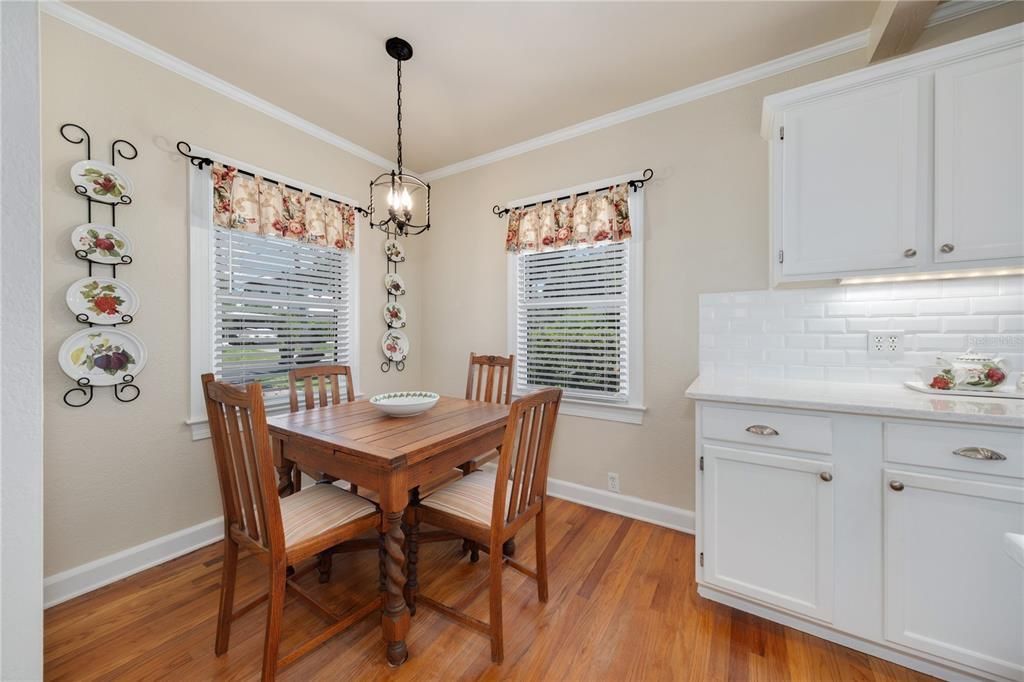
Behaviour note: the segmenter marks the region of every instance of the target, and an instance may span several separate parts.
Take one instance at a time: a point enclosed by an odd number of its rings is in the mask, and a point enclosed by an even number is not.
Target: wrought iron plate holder
[[[86,376],[75,381],[77,385],[64,393],[62,402],[71,407],[83,407],[92,401],[95,387]],[[132,197],[123,193],[119,201],[109,202],[92,198],[88,193],[88,189],[82,185],[75,185],[75,192],[87,201],[87,222],[92,224],[93,204],[109,206],[111,214],[111,226],[116,226],[116,211],[118,207],[132,204]],[[59,131],[62,138],[73,144],[85,144],[85,160],[92,160],[91,147],[91,136],[85,128],[75,123],[66,123],[61,126]],[[125,374],[120,382],[112,385],[114,396],[119,402],[131,402],[138,398],[141,392],[138,385],[134,383],[134,375]],[[110,164],[116,167],[117,158],[132,160],[138,156],[138,150],[132,143],[119,137],[110,144]],[[77,259],[85,261],[88,266],[88,276],[92,278],[94,262],[88,259],[88,253],[84,250],[78,249],[74,252]],[[117,265],[128,265],[134,261],[130,255],[122,255],[119,263],[110,264],[112,278],[117,279]],[[75,316],[78,322],[94,326],[83,312]],[[131,323],[134,318],[127,314],[122,316],[122,324]]]

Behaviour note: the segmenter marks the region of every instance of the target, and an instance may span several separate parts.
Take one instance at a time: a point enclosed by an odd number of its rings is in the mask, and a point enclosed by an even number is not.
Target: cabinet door
[[[1018,485],[1000,485],[886,469],[884,512],[885,548],[885,637],[891,641],[1014,680],[1024,679],[1024,569],[1005,550],[1005,533],[1024,533],[1024,490]]]
[[[833,510],[832,463],[705,444],[703,451],[705,463],[702,497],[704,516],[704,580],[715,586],[831,623],[833,602]]]
[[[1024,51],[1018,48],[988,55],[939,69],[935,76],[935,232],[934,257],[937,262],[1013,258],[1024,257],[1024,97]]]
[[[781,184],[776,181],[774,191],[781,194],[782,275],[829,274],[910,267],[920,262],[918,234],[922,206],[926,206],[921,175],[926,165],[922,158],[922,87],[919,79],[913,78],[869,87],[814,102],[784,112],[784,139],[775,147],[783,156]]]

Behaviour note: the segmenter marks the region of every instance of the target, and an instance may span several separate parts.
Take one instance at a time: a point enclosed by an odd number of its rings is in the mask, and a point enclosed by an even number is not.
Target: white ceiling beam
[[[925,29],[929,19],[938,5],[938,0],[881,0],[871,23],[868,50],[868,62],[872,63],[905,53],[911,50]]]

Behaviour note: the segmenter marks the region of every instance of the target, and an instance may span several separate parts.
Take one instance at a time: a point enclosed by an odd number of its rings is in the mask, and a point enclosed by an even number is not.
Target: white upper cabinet
[[[1019,24],[765,98],[761,133],[771,144],[771,204],[773,283],[854,276],[1024,265],[1024,26]]]
[[[1024,253],[1024,76],[1024,49],[1006,50],[939,69],[935,74],[935,224],[934,257],[939,262],[951,262],[1019,257]]]
[[[919,139],[922,87],[917,79],[912,78],[859,89],[794,107],[782,115],[775,149],[782,159],[781,170],[775,177],[782,229],[781,268],[783,275],[814,275],[905,267],[916,259],[919,248],[916,235],[921,213],[918,205],[920,171],[925,164]]]

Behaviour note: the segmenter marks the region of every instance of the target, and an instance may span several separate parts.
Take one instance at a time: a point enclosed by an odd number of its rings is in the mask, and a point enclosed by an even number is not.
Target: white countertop
[[[942,421],[1005,426],[1024,428],[1024,400],[1006,398],[945,396],[916,392],[901,385],[877,385],[838,383],[821,381],[747,381],[717,380],[698,377],[685,392],[690,399],[711,401],[884,416],[919,418]]]

